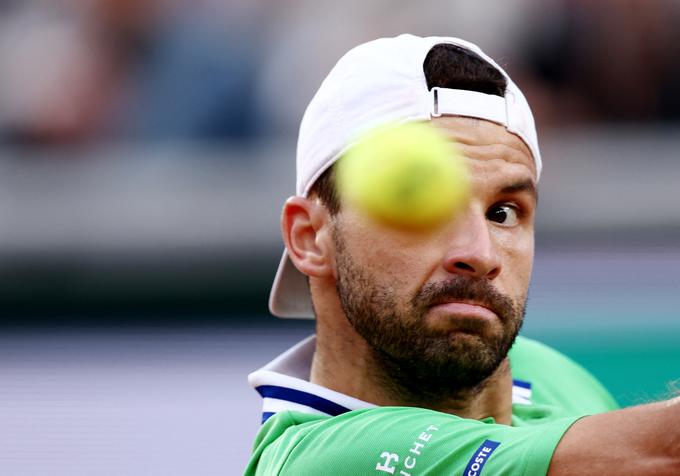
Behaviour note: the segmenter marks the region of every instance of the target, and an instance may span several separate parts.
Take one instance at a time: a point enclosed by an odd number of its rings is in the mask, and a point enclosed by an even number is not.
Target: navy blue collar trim
[[[275,412],[263,412],[262,415],[262,419],[261,423],[264,424],[269,418],[275,414]]]
[[[310,407],[327,414],[331,416],[336,416],[351,411],[350,409],[316,395],[302,391],[278,386],[268,385],[256,387],[257,392],[264,398],[273,398],[303,405]],[[269,411],[263,414],[263,423],[272,415]]]

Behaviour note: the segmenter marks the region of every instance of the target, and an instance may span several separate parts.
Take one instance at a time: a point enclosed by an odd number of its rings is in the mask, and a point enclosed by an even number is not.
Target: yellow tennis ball
[[[415,229],[431,228],[453,218],[468,202],[470,193],[470,180],[465,160],[456,144],[448,139],[429,122],[415,122],[394,126],[382,127],[365,134],[337,163],[337,185],[340,195],[364,210],[378,220],[394,226]]]

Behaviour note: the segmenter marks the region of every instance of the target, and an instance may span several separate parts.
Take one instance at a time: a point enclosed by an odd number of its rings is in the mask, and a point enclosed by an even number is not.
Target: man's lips
[[[481,304],[458,301],[444,301],[430,306],[430,310],[440,313],[466,318],[474,318],[486,320],[493,320],[498,319],[497,314],[487,307]]]

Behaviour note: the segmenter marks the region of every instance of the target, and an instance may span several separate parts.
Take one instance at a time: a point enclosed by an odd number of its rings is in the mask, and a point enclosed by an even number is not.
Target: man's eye
[[[487,219],[502,225],[505,226],[514,226],[518,224],[519,220],[519,213],[516,207],[506,204],[502,205],[498,205],[491,208],[487,213]]]

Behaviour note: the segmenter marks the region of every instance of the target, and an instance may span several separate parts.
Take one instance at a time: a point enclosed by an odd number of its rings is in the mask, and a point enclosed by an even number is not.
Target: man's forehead
[[[485,120],[466,117],[443,116],[432,120],[433,124],[437,127],[449,138],[457,142],[466,156],[472,159],[502,159],[507,162],[526,166],[535,180],[537,175],[536,164],[528,147],[520,137],[510,132],[504,126]]]

